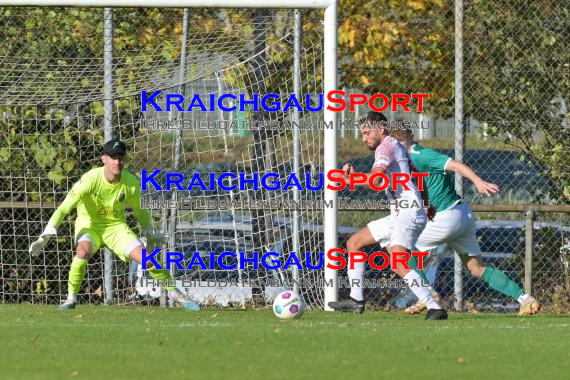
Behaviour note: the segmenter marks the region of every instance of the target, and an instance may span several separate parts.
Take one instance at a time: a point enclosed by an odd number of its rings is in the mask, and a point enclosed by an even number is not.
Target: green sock
[[[71,265],[68,278],[68,294],[74,296],[78,294],[83,280],[85,275],[87,264],[87,260],[78,258],[79,257],[74,256]]]
[[[416,257],[412,255],[408,261],[408,263],[409,267],[414,270],[418,273],[422,280],[425,284],[428,284],[428,280],[425,274],[424,270],[422,270],[418,269],[418,262]]]
[[[515,282],[509,279],[505,273],[501,271],[491,267],[486,267],[486,268],[481,278],[485,282],[492,288],[498,291],[515,299],[519,299],[518,298],[525,293],[522,288],[518,286]]]
[[[170,272],[171,271],[162,269],[163,270],[156,269],[153,265],[152,267],[148,269],[148,271],[153,279],[161,279],[166,280],[166,284],[171,278]],[[171,291],[175,290],[176,288],[172,286],[164,286],[165,289],[170,292]]]

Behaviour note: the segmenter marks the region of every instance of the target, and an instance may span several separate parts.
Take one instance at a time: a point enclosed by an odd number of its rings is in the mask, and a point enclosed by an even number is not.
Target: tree
[[[476,0],[465,7],[464,34],[464,91],[465,113],[488,125],[486,133],[520,149],[522,153],[544,169],[543,174],[550,181],[551,197],[561,201],[570,199],[570,155],[567,146],[570,141],[570,74],[570,31],[567,26],[570,9],[567,2],[558,1],[522,0],[495,2]],[[427,0],[423,1],[397,0],[365,3],[355,0],[342,0],[340,4],[339,46],[342,72],[342,85],[370,92],[393,93],[430,92],[426,112],[436,117],[449,117],[453,115],[454,89],[454,6],[452,1]]]
[[[340,0],[339,31],[338,38],[342,85],[352,88],[357,88],[369,93],[431,93],[426,111],[435,116],[447,117],[453,115],[453,42],[453,32],[454,22],[451,4],[442,0],[432,0],[418,1],[404,0],[376,1]]]
[[[470,42],[465,47],[466,77],[466,110],[480,121],[486,121],[489,127],[487,133],[517,147],[545,168],[543,174],[549,180],[552,198],[562,201],[570,199],[570,155],[567,148],[570,138],[567,108],[570,103],[570,31],[567,23],[570,12],[570,7],[567,2],[551,1],[518,1],[500,2],[474,1],[466,19],[465,40]]]

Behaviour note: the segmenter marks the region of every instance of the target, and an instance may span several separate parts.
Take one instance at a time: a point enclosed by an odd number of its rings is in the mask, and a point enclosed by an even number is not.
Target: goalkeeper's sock
[[[79,292],[81,285],[85,275],[87,264],[87,260],[78,258],[79,257],[74,256],[71,265],[68,278],[68,300],[76,302],[76,296]]]
[[[150,274],[152,278],[165,280],[166,286],[164,286],[165,289],[170,292],[176,289],[175,286],[168,286],[172,284],[168,284],[172,278],[171,277],[169,270],[160,269],[162,270],[156,269],[153,265],[152,267],[147,270]]]
[[[521,297],[525,294],[522,288],[516,284],[513,280],[509,279],[505,273],[499,270],[492,267],[486,267],[482,276],[481,279],[485,282],[492,288],[496,290],[521,302]]]

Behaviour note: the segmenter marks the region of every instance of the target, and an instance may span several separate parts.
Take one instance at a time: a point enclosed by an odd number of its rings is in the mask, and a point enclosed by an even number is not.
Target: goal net
[[[154,179],[165,187],[165,171],[185,175],[184,188],[188,188],[190,177],[198,172],[208,188],[210,172],[216,177],[223,173],[275,173],[283,180],[296,170],[299,178],[316,186],[324,169],[323,112],[252,112],[252,106],[226,96],[223,105],[236,111],[211,111],[210,96],[245,94],[249,101],[254,93],[279,95],[283,99],[294,93],[295,10],[190,8],[128,8],[4,7],[0,9],[0,142],[0,281],[2,302],[58,303],[67,294],[67,275],[75,250],[73,212],[59,228],[58,234],[38,257],[29,257],[28,246],[39,236],[53,212],[77,180],[88,170],[101,165],[101,146],[109,136],[126,141],[129,150],[126,169],[140,177],[141,170],[163,169]],[[283,263],[290,252],[299,249],[302,266],[309,251],[316,263],[319,251],[324,251],[323,210],[317,208],[298,211],[297,219],[291,209],[263,207],[269,202],[314,201],[323,198],[323,192],[247,190],[203,190],[196,186],[184,191],[161,191],[151,186],[143,194],[157,228],[169,236],[164,250],[184,252],[184,269],[197,251],[208,265],[211,251],[215,257],[225,252],[245,252],[248,259],[272,250]],[[182,288],[203,305],[234,306],[265,305],[277,291],[297,283],[309,306],[323,307],[322,271],[302,270],[295,275],[292,268],[285,270],[253,269],[253,260],[246,261],[244,270],[202,269],[197,266],[172,272]],[[88,271],[79,295],[79,302],[159,303],[160,290],[140,281],[144,276],[139,268],[101,250],[89,260]],[[323,91],[323,10],[303,10],[301,47],[299,58],[301,94],[310,94],[315,101]],[[195,107],[189,112],[157,112],[153,107],[141,112],[141,91],[162,91],[155,99],[158,105],[166,108],[166,93],[184,94],[183,110],[188,108],[194,95],[199,94],[207,111]],[[180,209],[171,202],[191,199],[194,205],[220,206],[224,209]],[[232,201],[257,202],[257,207],[244,208],[232,207]],[[294,162],[295,142],[299,143],[298,163]],[[138,232],[134,218],[129,213],[128,222]],[[297,135],[291,128],[293,120],[300,126]],[[228,177],[224,183],[230,187],[234,180]]]

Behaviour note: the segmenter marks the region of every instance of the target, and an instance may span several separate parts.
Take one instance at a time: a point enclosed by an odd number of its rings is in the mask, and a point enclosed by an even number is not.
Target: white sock
[[[421,286],[422,280],[419,274],[415,270],[411,270],[403,278],[406,282],[411,291],[415,294],[419,301],[425,304],[428,309],[443,309],[435,300],[429,288]]]
[[[355,269],[349,269],[347,270],[351,288],[350,297],[358,301],[364,301],[363,293],[364,279],[365,263],[361,262],[356,262],[354,266]]]
[[[526,294],[524,294],[519,297],[518,297],[517,301],[522,305],[529,297],[531,297],[530,295],[525,293]]]
[[[69,301],[75,303],[77,302],[77,296],[78,295],[74,294],[69,293],[67,297],[67,301]]]

